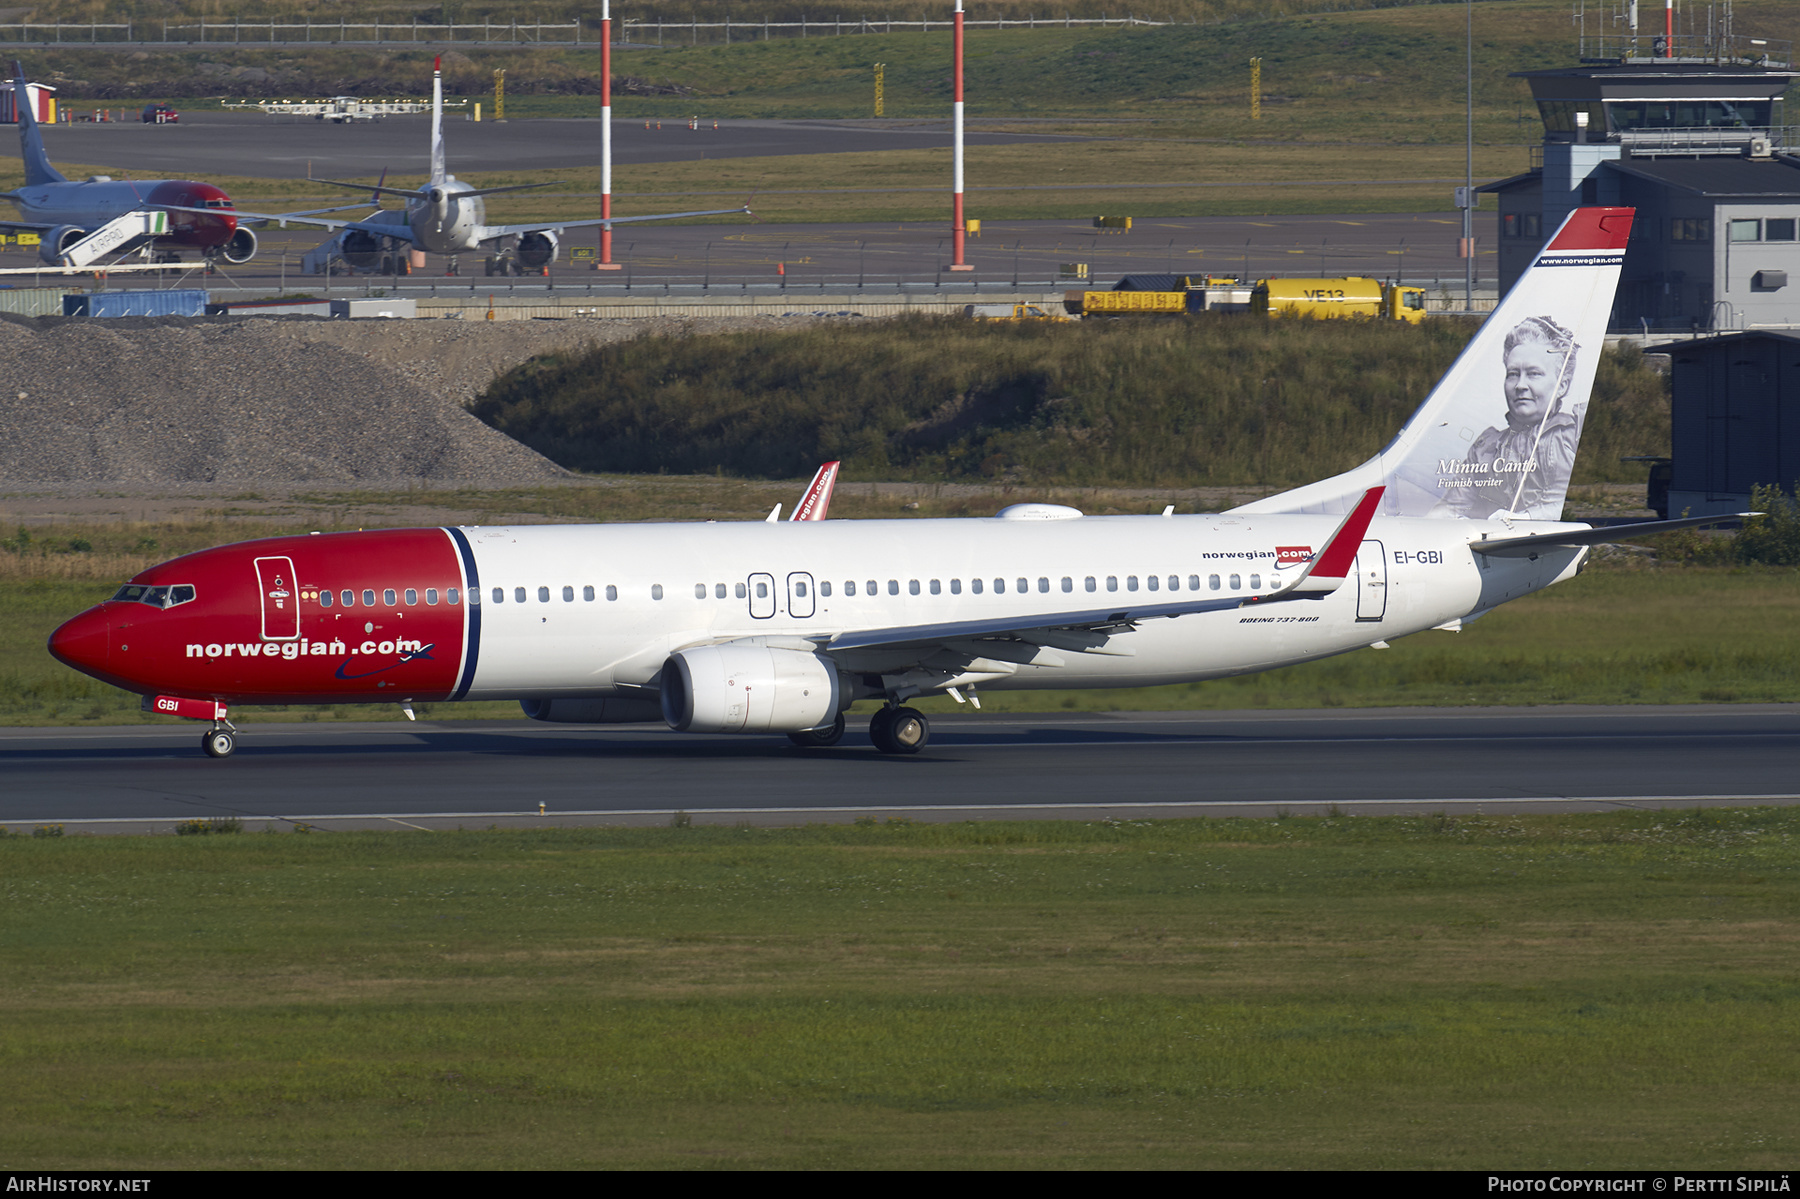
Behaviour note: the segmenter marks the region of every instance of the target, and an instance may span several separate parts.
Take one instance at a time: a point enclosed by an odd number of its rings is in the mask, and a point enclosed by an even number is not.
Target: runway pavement
[[[20,833],[37,824],[62,823],[69,832],[168,832],[179,819],[236,815],[250,828],[306,823],[322,828],[662,824],[684,810],[698,823],[792,824],[904,815],[923,820],[1306,814],[1325,812],[1541,811],[1797,802],[1793,763],[1800,748],[1800,705],[950,716],[934,719],[932,744],[915,757],[884,757],[869,747],[860,717],[839,747],[802,752],[780,737],[690,737],[649,725],[605,729],[513,722],[278,724],[245,726],[235,757],[219,762],[201,756],[195,724],[105,729],[14,729],[0,733],[0,824]]]

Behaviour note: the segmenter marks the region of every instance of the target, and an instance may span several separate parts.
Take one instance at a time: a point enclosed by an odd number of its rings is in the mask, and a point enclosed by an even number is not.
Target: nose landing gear
[[[234,751],[236,730],[227,722],[221,722],[204,734],[201,740],[201,747],[208,756],[217,759],[229,757]]]
[[[875,713],[870,722],[869,735],[877,750],[886,754],[914,754],[926,747],[930,737],[929,721],[923,713],[908,707],[884,708]]]

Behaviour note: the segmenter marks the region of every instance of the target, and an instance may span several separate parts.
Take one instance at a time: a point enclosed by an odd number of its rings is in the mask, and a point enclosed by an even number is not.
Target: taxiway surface
[[[430,115],[411,115],[340,125],[313,119],[203,110],[183,113],[179,125],[144,125],[140,120],[45,127],[44,140],[52,161],[97,165],[146,174],[285,178],[374,176],[387,169],[397,176],[429,170]],[[953,133],[944,121],[698,120],[692,129],[686,119],[614,119],[613,152],[616,165],[810,154],[949,148]],[[451,172],[595,169],[600,163],[602,127],[598,119],[532,119],[474,122],[459,114],[446,114],[445,137]],[[1091,140],[1063,134],[972,130],[965,135],[971,146]]]
[[[932,744],[915,757],[883,757],[869,747],[859,718],[838,748],[801,751],[781,737],[702,737],[646,726],[604,729],[505,722],[247,725],[231,760],[203,758],[195,725],[100,729],[13,729],[0,733],[0,825],[64,824],[73,832],[167,832],[179,819],[236,816],[252,828],[302,821],[322,828],[665,823],[680,810],[702,823],[790,824],[899,816],[930,820],[1311,814],[1331,807],[1367,814],[1448,810],[1585,810],[1800,801],[1791,766],[1800,747],[1800,705],[950,716],[934,719]]]

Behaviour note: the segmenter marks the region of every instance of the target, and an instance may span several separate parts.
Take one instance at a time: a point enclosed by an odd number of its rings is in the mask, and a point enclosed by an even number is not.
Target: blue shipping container
[[[204,316],[208,293],[202,289],[175,290],[109,291],[65,296],[63,300],[63,315],[101,318],[136,316]]]

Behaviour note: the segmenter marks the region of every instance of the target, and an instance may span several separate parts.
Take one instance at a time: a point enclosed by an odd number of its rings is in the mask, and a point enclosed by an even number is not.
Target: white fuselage
[[[485,203],[483,197],[463,194],[473,189],[451,177],[443,183],[429,186],[441,193],[442,200],[436,203],[427,198],[409,199],[406,210],[406,221],[417,239],[416,246],[430,252],[450,254],[475,251],[481,248],[481,233],[485,226]]]
[[[753,638],[822,640],[836,633],[1084,611],[1125,604],[1267,594],[1301,564],[1277,565],[1282,547],[1320,548],[1338,524],[1335,516],[1201,516],[1095,517],[1040,522],[1003,519],[503,527],[467,529],[481,594],[479,661],[467,698],[607,696],[652,685],[670,652],[688,646]],[[1143,686],[1216,678],[1312,660],[1458,621],[1571,575],[1586,551],[1560,548],[1533,559],[1476,556],[1468,542],[1567,527],[1377,517],[1362,544],[1353,578],[1328,596],[1144,621],[1085,650],[1049,646],[1006,663],[1012,672],[980,681],[988,689]],[[841,669],[868,677],[903,672],[921,659],[911,648],[836,651]],[[954,670],[958,651],[943,651],[945,668]],[[995,657],[978,645],[961,656]]]

